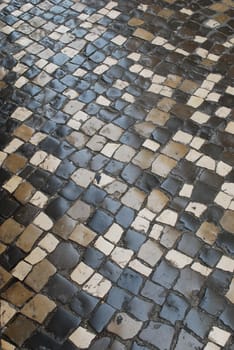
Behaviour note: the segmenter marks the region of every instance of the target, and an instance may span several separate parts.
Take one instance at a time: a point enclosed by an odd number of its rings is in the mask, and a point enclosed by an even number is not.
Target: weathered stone
[[[221,226],[227,231],[233,233],[234,235],[234,211],[230,210],[227,210],[224,214],[220,221]]]
[[[169,198],[161,191],[157,189],[154,189],[150,194],[147,201],[147,208],[151,210],[156,213],[159,213],[167,204],[169,200]]]
[[[139,321],[136,321],[125,313],[118,313],[115,317],[113,321],[107,326],[108,331],[117,335],[121,338],[125,340],[130,339],[137,335],[141,328],[143,323]]]
[[[161,350],[169,349],[171,345],[172,340],[174,333],[173,327],[167,325],[160,322],[153,322],[151,321],[146,329],[145,329],[141,332],[139,337],[144,341],[145,341],[155,346]]]

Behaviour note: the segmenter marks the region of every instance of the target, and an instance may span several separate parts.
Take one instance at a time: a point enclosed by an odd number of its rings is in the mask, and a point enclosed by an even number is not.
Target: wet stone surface
[[[233,109],[234,105],[233,0],[190,1],[168,0],[157,1],[57,0],[1,0],[0,7],[0,287],[1,350],[33,349],[72,350],[78,349],[141,350],[234,350],[234,311],[234,204]]]

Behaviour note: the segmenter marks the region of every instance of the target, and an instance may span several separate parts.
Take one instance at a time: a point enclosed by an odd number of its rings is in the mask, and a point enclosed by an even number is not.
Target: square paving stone
[[[214,267],[220,259],[221,255],[221,252],[217,250],[216,251],[213,247],[209,247],[205,246],[201,248],[199,257],[202,261],[202,262],[211,267]]]
[[[92,159],[90,163],[90,169],[97,172],[98,171],[102,169],[107,163],[108,165],[109,160],[110,159],[102,155],[99,154],[92,158]]]
[[[133,294],[137,294],[138,293],[141,286],[142,286],[143,280],[143,279],[140,274],[128,268],[127,268],[125,269],[124,269],[119,279],[117,284],[121,287],[133,293]]]
[[[51,219],[56,220],[57,220],[62,217],[69,208],[71,204],[67,201],[64,199],[60,197],[58,197],[50,202],[45,211],[45,212]]]
[[[169,140],[171,136],[171,135],[170,131],[165,128],[159,127],[152,133],[152,135],[153,139],[161,144],[166,144]]]
[[[219,270],[217,269],[210,274],[207,281],[207,286],[209,286],[209,288],[221,295],[224,295],[227,291],[231,282],[232,278],[232,273],[225,271]]]
[[[115,218],[117,223],[123,227],[126,228],[131,224],[134,219],[135,215],[135,214],[134,210],[123,205],[117,214]]]
[[[59,307],[55,312],[49,322],[46,328],[46,330],[54,335],[56,339],[61,340],[66,339],[68,336],[72,331],[73,330],[78,327],[81,321],[79,317],[74,315],[70,312],[61,307]]]
[[[26,339],[30,337],[30,336],[36,328],[36,324],[35,324],[30,320],[22,315],[18,315],[13,322],[9,325],[3,334],[10,338],[9,339],[19,346],[22,346]],[[24,325],[23,327],[21,326]]]
[[[123,239],[124,243],[126,248],[130,249],[136,252],[140,250],[139,249],[145,241],[146,239],[146,237],[138,232],[134,230],[130,229],[129,229]]]
[[[5,218],[5,219],[9,218],[13,215],[14,215],[17,210],[19,207],[19,203],[13,199],[9,198],[8,194],[4,194],[1,199],[0,202],[0,208],[1,216]],[[19,208],[18,212],[20,210]],[[1,193],[0,196],[1,198]]]
[[[153,308],[153,304],[152,302],[148,302],[144,300],[137,297],[134,297],[129,303],[127,308],[127,312],[129,312],[133,315],[139,320],[144,321],[148,321],[146,320],[150,319],[150,313],[152,312]]]
[[[35,190],[33,186],[29,183],[28,182],[24,182],[20,184],[14,193],[14,196],[20,203],[25,204],[29,201],[33,194]],[[22,174],[21,175],[22,177]]]
[[[151,192],[153,189],[157,188],[160,184],[160,182],[156,176],[150,173],[145,172],[137,179],[136,184],[137,188],[138,187],[147,193]]]
[[[195,165],[193,163],[183,159],[178,163],[177,167],[173,169],[172,173],[188,183],[192,183],[195,181],[197,173],[197,169]],[[193,200],[195,201],[194,197]]]
[[[91,213],[91,206],[80,200],[77,200],[71,208],[69,209],[68,214],[70,216],[74,219],[79,221],[80,222],[86,222],[89,217],[90,217]]]
[[[100,189],[95,186],[91,185],[85,193],[83,197],[83,200],[86,202],[95,206],[99,205],[102,202],[106,195],[106,193],[105,191]]]
[[[167,289],[166,289],[163,287],[150,281],[146,281],[145,285],[141,292],[141,296],[142,295],[146,298],[152,300],[157,304],[162,305],[164,302],[167,295]]]
[[[113,176],[116,176],[120,175],[124,167],[124,163],[120,162],[116,160],[111,160],[107,165],[105,168],[106,172]]]
[[[216,292],[209,288],[207,288],[203,297],[200,303],[200,307],[207,312],[212,315],[216,316],[220,314],[224,309],[226,305],[226,301],[225,298],[217,294]]]
[[[89,222],[88,225],[91,229],[100,234],[104,234],[111,225],[113,222],[113,218],[105,212],[101,210],[97,210]]]
[[[149,239],[142,245],[137,255],[138,255],[139,258],[146,262],[151,266],[155,266],[156,264],[160,259],[163,254],[163,248],[154,240]]]
[[[234,306],[230,304],[228,304],[220,316],[221,321],[227,326],[234,331]]]
[[[173,196],[177,193],[182,186],[182,182],[179,180],[172,177],[168,177],[162,184],[161,187],[166,191]]]
[[[160,322],[153,322],[151,321],[147,327],[141,332],[139,336],[141,340],[145,341],[156,347],[161,350],[170,349],[174,333],[174,331],[173,327],[167,325]]]
[[[76,168],[74,164],[70,161],[66,159],[65,160],[61,162],[61,163],[56,171],[56,175],[61,177],[65,179],[68,179],[73,172],[74,172]]]
[[[204,169],[201,174],[200,179],[203,183],[205,183],[210,186],[215,188],[220,187],[223,183],[223,178],[220,176],[206,169]]]
[[[217,191],[212,188],[206,184],[202,182],[198,181],[195,185],[192,193],[192,197],[191,197],[193,201],[202,203],[207,204],[213,201],[217,192]]]
[[[17,306],[20,307],[29,299],[34,295],[34,293],[30,291],[30,290],[24,287],[24,286],[21,282],[17,282],[13,284],[3,293],[3,297],[12,304]]]
[[[175,349],[176,350],[192,350],[197,349],[195,350],[200,350],[203,348],[203,344],[194,337],[188,333],[184,330],[183,329],[180,333]]]
[[[184,295],[190,302],[198,296],[202,287],[204,283],[204,277],[187,267],[182,270],[178,279],[174,287],[174,289]]]
[[[53,265],[59,270],[69,270],[75,267],[77,264],[80,258],[80,254],[79,253],[70,242],[61,242],[51,254],[50,254],[48,258]]]
[[[210,205],[207,209],[203,214],[203,218],[209,222],[212,222],[217,225],[220,221],[224,213],[224,209],[217,205]]]
[[[116,213],[120,207],[121,205],[121,203],[114,199],[110,197],[105,197],[105,198],[102,204],[103,209],[104,209],[112,213],[112,214],[116,214]]]
[[[78,290],[77,287],[64,277],[63,276],[59,274],[55,274],[55,275],[51,277],[49,281],[45,287],[44,290],[52,299],[57,300],[63,303],[66,303],[70,301],[72,297],[76,294],[77,290]]]
[[[138,149],[141,145],[143,141],[139,136],[127,131],[121,136],[120,141],[122,143],[128,145],[136,149]]]
[[[172,248],[175,242],[177,241],[181,234],[181,232],[169,226],[165,226],[163,230],[163,234],[160,240],[160,244],[167,248]]]
[[[183,144],[172,141],[171,141],[163,148],[162,152],[168,156],[173,158],[174,159],[179,160],[183,158],[185,158],[184,157],[188,151],[188,148],[184,145]]]
[[[172,107],[171,112],[174,115],[180,118],[181,119],[187,119],[193,114],[194,110],[192,107],[185,105],[181,103],[178,103]]]
[[[110,261],[107,261],[102,267],[99,272],[105,277],[110,280],[110,281],[115,282],[117,281],[119,277],[122,272],[121,268],[117,265]]]
[[[201,311],[198,309],[191,309],[187,315],[184,324],[196,334],[201,338],[205,338],[208,334],[211,328],[213,323],[213,319],[206,313]]]
[[[10,154],[4,162],[4,167],[5,165],[6,169],[15,174],[21,170],[23,169],[27,162],[27,159],[24,157],[20,155],[13,153],[11,154]]]
[[[162,177],[166,178],[173,168],[176,167],[177,163],[176,161],[171,158],[164,155],[160,154],[153,163],[152,166],[152,172],[161,177]]]
[[[114,121],[114,123],[117,125],[125,129],[127,129],[135,123],[135,120],[132,118],[124,115],[117,118]],[[119,110],[122,110],[128,103],[125,101],[121,100],[117,100],[115,104],[115,108]]]
[[[52,62],[57,65],[59,66],[63,66],[63,64],[67,62],[69,59],[70,58],[66,55],[62,53],[57,53],[59,54],[54,55],[52,59]]]
[[[165,261],[162,261],[156,269],[156,270],[152,278],[153,281],[167,288],[171,288],[174,284],[179,274],[179,270],[169,264]]]
[[[53,176],[50,177],[42,187],[41,190],[47,194],[51,195],[51,196],[56,194],[62,187],[63,185],[63,181],[62,181],[57,177],[53,175]],[[63,207],[60,209],[58,209],[59,216],[62,211],[63,209]],[[57,205],[59,208],[58,204]],[[65,206],[66,208],[66,205]]]
[[[88,247],[83,257],[83,261],[88,265],[95,269],[100,267],[100,266],[103,262],[105,258],[105,255],[98,250],[92,247]]]
[[[13,245],[11,246],[10,246],[5,250],[3,254],[0,255],[0,264],[8,271],[12,269],[17,263],[25,257],[25,254],[18,248],[14,245]]]
[[[109,322],[116,310],[108,304],[104,303],[99,306],[92,315],[90,319],[89,323],[93,329],[94,328],[99,334],[102,331]]]
[[[135,182],[142,172],[140,168],[130,163],[124,168],[121,174],[121,176],[127,183],[132,184]]]
[[[61,191],[60,194],[66,199],[70,201],[74,201],[75,200],[82,194],[83,190],[80,186],[76,185],[73,181],[69,181]]]
[[[25,204],[27,205],[23,206],[18,210],[16,212],[14,216],[15,220],[21,224],[25,226],[28,226],[32,222],[39,212],[39,208],[29,204]]]
[[[183,320],[187,309],[188,309],[189,304],[183,299],[177,295],[173,293],[170,293],[167,297],[159,316],[167,320],[171,323],[174,324],[179,320]]]
[[[31,224],[24,230],[24,231],[18,239],[16,243],[17,246],[25,252],[28,253],[31,249],[36,241],[41,235],[42,234],[42,230]]]
[[[193,216],[193,215],[186,212],[180,216],[179,221],[177,224],[177,228],[184,231],[188,230],[194,232],[199,229],[200,223],[199,219]],[[187,205],[187,202],[184,204]]]
[[[79,291],[72,300],[70,304],[70,307],[75,313],[84,318],[87,318],[94,309],[98,303],[99,301],[99,299],[90,295],[87,293],[83,291]]]
[[[47,317],[49,313],[51,313],[56,306],[56,304],[51,300],[44,295],[40,294],[36,294],[34,297],[25,304],[21,311],[21,313],[35,321],[39,322],[41,324],[44,322]]]
[[[92,156],[92,155],[91,151],[85,148],[83,148],[83,149],[74,153],[69,157],[76,166],[85,167],[87,167],[90,160],[91,160]]]
[[[39,292],[45,285],[48,281],[50,277],[56,273],[56,268],[46,259],[45,259],[36,264],[28,275],[25,281],[26,284],[31,287],[34,291]]]
[[[132,318],[126,313],[118,313],[108,326],[107,329],[108,331],[117,335],[122,339],[130,339],[137,335],[142,327],[142,323],[141,321],[137,321]]]
[[[127,206],[132,208],[136,210],[138,210],[141,208],[146,196],[144,192],[134,187],[135,188],[131,188],[122,196],[121,201],[121,202]]]
[[[53,154],[56,148],[59,144],[59,140],[58,140],[53,137],[49,136],[47,137],[43,140],[41,141],[40,145],[40,149],[50,154]]]
[[[185,254],[190,256],[193,257],[196,255],[201,248],[202,244],[200,240],[199,240],[191,234],[189,233],[184,233],[181,239],[178,244],[178,249]]]
[[[183,197],[174,197],[172,201],[169,206],[170,206],[170,208],[178,212],[179,212],[185,209],[185,208],[188,204],[189,200],[187,198]],[[189,230],[191,230],[191,228],[189,229],[190,226],[195,226],[195,225],[198,221],[192,215],[185,213],[184,213],[179,217],[182,218],[179,222],[178,224],[177,222],[177,226],[181,226],[181,222],[186,227],[185,225],[187,225]],[[183,231],[183,228],[182,229]]]
[[[107,302],[115,308],[119,310],[123,310],[127,309],[129,301],[132,299],[132,296],[126,291],[125,290],[118,287],[113,286],[109,292],[107,300]]]
[[[16,239],[16,237],[20,235],[20,233],[24,230],[24,226],[15,221],[14,219],[10,218],[6,220],[5,220],[0,227],[0,237],[1,241],[7,244],[11,243],[12,242]]]
[[[49,177],[49,173],[43,170],[39,169],[35,170],[28,178],[29,183],[37,189],[40,190],[45,184]]]
[[[173,131],[175,132],[179,130],[183,125],[183,124],[182,120],[178,118],[173,116],[169,119],[168,118],[166,113],[167,120],[168,119],[165,125],[173,132]]]
[[[24,156],[29,159],[30,158],[33,156],[36,151],[36,146],[26,143],[24,143],[18,150],[18,152],[22,154]]]
[[[70,240],[71,240],[77,243],[83,247],[88,247],[89,245],[94,239],[97,235],[91,230],[82,224],[78,224],[72,232],[73,233],[69,236]]]

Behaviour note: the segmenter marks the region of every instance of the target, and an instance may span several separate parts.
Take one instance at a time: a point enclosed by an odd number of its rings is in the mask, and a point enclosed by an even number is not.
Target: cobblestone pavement
[[[165,350],[234,349],[233,333],[234,329],[234,173],[233,168],[234,125],[232,108],[234,104],[234,53],[233,48],[234,4],[232,0],[158,0],[153,1],[57,0],[2,0],[0,4],[0,207],[0,273],[2,349],[63,350],[86,349],[95,350]]]

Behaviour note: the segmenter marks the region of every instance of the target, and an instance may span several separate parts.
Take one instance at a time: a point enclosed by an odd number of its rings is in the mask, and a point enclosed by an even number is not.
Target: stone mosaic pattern
[[[234,314],[234,178],[233,163],[234,130],[233,111],[234,100],[233,1],[196,0],[128,1],[82,0],[2,0],[0,5],[0,236],[1,346],[2,350],[25,349],[156,350],[216,350],[220,349],[233,350]]]

